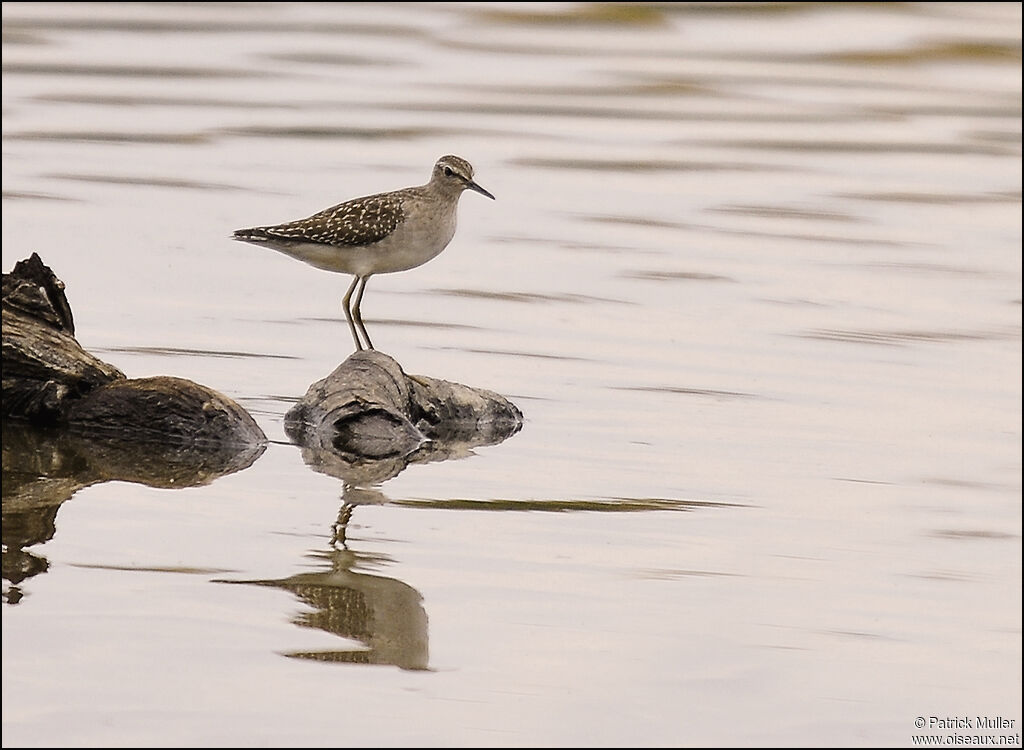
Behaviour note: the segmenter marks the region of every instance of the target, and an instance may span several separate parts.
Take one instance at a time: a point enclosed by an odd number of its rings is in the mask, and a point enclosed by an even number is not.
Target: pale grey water
[[[246,406],[274,442],[250,467],[200,486],[171,490],[123,480],[90,484],[65,466],[43,478],[10,475],[4,442],[3,742],[5,746],[386,745],[913,745],[916,717],[1005,717],[1013,727],[958,733],[1021,735],[1021,4],[904,5],[270,4],[3,4],[3,271],[35,250],[65,283],[82,345],[134,377],[175,374],[215,388]],[[463,155],[498,201],[464,195],[456,238],[442,256],[408,273],[371,279],[362,308],[375,343],[413,372],[492,389],[517,402],[527,419],[520,434],[459,460],[416,465],[360,496],[344,550],[330,547],[342,482],[308,467],[281,427],[290,404],[351,352],[339,305],[348,280],[227,238],[235,228],[298,218],[353,196],[421,183],[443,153]],[[371,625],[350,609],[371,606]]]

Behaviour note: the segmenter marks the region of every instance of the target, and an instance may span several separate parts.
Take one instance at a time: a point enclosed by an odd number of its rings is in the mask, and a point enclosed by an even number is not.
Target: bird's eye
[[[449,177],[453,176],[454,172],[453,171],[450,167],[444,167],[444,172],[445,176]]]

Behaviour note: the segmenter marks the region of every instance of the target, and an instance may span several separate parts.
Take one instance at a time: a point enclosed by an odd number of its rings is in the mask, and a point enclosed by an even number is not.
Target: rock
[[[407,375],[397,361],[380,351],[356,351],[327,377],[311,385],[304,397],[285,416],[285,431],[302,448],[305,461],[319,470],[354,485],[377,484],[397,474],[410,462],[441,460],[468,455],[472,446],[498,443],[519,431],[524,420],[519,408],[496,393],[438,379]]]

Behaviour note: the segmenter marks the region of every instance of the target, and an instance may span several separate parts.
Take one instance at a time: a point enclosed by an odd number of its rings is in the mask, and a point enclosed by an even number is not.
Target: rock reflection
[[[406,670],[426,670],[428,663],[428,618],[419,592],[404,582],[388,577],[359,572],[358,568],[371,568],[387,562],[385,558],[343,549],[314,553],[330,567],[325,571],[299,574],[278,580],[219,581],[275,587],[289,591],[313,610],[295,615],[293,622],[300,627],[313,628],[363,644],[364,648],[298,651],[286,652],[288,657],[336,663],[393,665]]]
[[[495,443],[502,440],[481,440],[477,442],[465,439],[455,440],[430,440],[402,454],[376,459],[363,458],[340,450],[331,444],[299,444],[303,460],[313,470],[342,480],[341,500],[342,504],[332,528],[331,539],[332,545],[344,547],[347,541],[346,530],[355,508],[362,505],[382,505],[393,501],[378,486],[402,472],[410,464],[425,463],[463,458],[473,455],[473,447]],[[310,435],[292,430],[288,433],[296,442]]]
[[[437,379],[406,374],[395,359],[376,350],[363,350],[350,355],[331,375],[311,385],[304,397],[285,415],[284,430],[300,448],[304,462],[316,471],[343,480],[342,504],[331,541],[345,545],[345,528],[356,505],[389,502],[376,487],[401,473],[409,464],[440,461],[470,456],[476,446],[497,444],[520,431],[523,417],[518,408],[496,393]]]
[[[56,534],[56,516],[61,505],[82,488],[116,479],[161,488],[183,488],[208,484],[217,478],[247,468],[263,453],[265,445],[196,448],[198,447],[83,436],[67,430],[44,430],[16,420],[4,419],[2,427],[2,577],[9,585],[4,587],[3,602],[16,605],[23,597],[22,582],[49,569],[47,559],[27,549],[48,542]]]
[[[325,662],[393,665],[406,670],[428,669],[428,620],[420,593],[403,581],[362,571],[389,561],[385,558],[349,550],[346,529],[356,506],[391,502],[378,487],[412,464],[461,458],[471,455],[474,447],[499,443],[520,430],[523,416],[515,406],[496,393],[422,376],[407,375],[396,360],[376,350],[361,350],[351,355],[325,378],[311,385],[303,398],[286,414],[284,425],[287,435],[300,449],[304,462],[316,471],[342,480],[341,505],[332,529],[330,550],[314,553],[329,569],[272,580],[218,581],[275,587],[289,591],[313,609],[292,619],[300,627],[314,628],[360,643],[364,647],[286,652],[289,657]]]

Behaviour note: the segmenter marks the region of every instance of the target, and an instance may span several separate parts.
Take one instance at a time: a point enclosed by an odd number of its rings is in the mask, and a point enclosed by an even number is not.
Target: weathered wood
[[[126,377],[122,372],[85,351],[74,338],[74,323],[64,292],[64,285],[35,253],[28,259],[17,263],[12,273],[2,275],[2,402],[4,416],[20,416],[42,425],[62,422],[66,405],[83,397],[97,387]]]
[[[249,414],[238,404],[211,389],[188,380],[166,377],[128,379],[121,371],[85,351],[74,338],[74,322],[62,283],[35,253],[28,259],[17,263],[11,274],[3,274],[2,323],[2,401],[4,417],[20,418],[37,425],[57,425],[85,435],[115,437],[151,443],[195,446],[203,449],[239,446],[266,445],[266,436]]]
[[[396,360],[376,350],[356,351],[327,377],[311,386],[303,398],[285,416],[285,431],[302,447],[305,461],[319,470],[353,484],[373,484],[392,477],[411,462],[436,461],[468,454],[473,446],[498,443],[520,430],[524,419],[519,409],[497,393],[433,378],[407,375]]]
[[[188,380],[166,377],[128,379],[122,372],[85,351],[74,338],[74,324],[62,283],[35,254],[3,277],[3,414],[43,425],[56,425],[78,435],[128,439],[157,444],[215,447],[265,445],[267,439],[247,411],[223,395]],[[356,351],[327,377],[311,386],[305,396],[286,414],[285,429],[302,450],[307,463],[324,472],[361,485],[377,483],[397,474],[410,462],[433,461],[467,455],[473,446],[497,443],[520,430],[524,418],[518,408],[498,394],[439,379],[407,375],[396,360],[378,351]]]
[[[96,388],[87,397],[68,404],[66,411],[67,423],[71,430],[80,434],[120,435],[129,424],[135,440],[181,443],[201,445],[246,445],[256,442],[265,442],[265,436],[250,415],[237,403],[215,391],[185,379],[165,376],[115,381]]]

